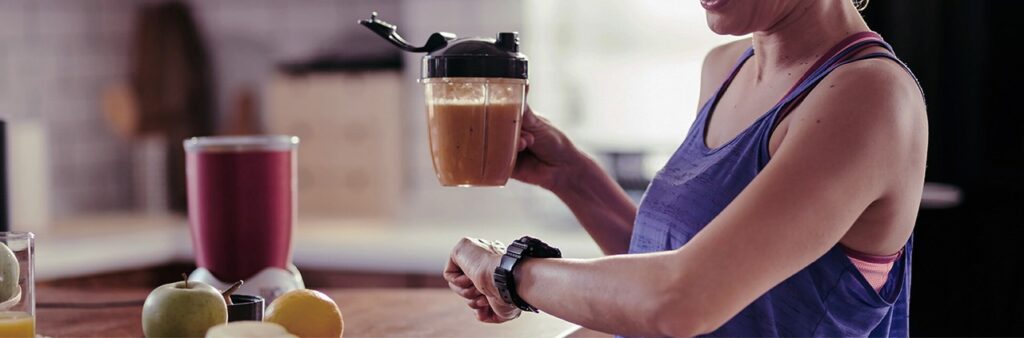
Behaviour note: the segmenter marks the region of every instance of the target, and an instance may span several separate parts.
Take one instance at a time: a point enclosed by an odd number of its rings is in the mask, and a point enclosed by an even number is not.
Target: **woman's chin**
[[[740,27],[734,23],[726,22],[720,18],[715,18],[711,16],[715,14],[708,13],[707,23],[710,30],[719,35],[736,35],[736,36],[748,34],[744,27]]]

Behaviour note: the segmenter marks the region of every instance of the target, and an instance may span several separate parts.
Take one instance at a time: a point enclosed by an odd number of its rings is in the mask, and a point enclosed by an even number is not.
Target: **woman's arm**
[[[581,168],[575,174],[567,179],[568,183],[552,190],[569,208],[583,227],[599,246],[605,254],[622,254],[628,252],[633,225],[637,211],[636,205],[623,189],[590,158],[586,158],[581,161]]]
[[[731,204],[681,249],[659,253],[614,256],[585,260],[555,259],[531,259],[518,266],[515,275],[519,296],[545,312],[589,328],[622,334],[688,336],[709,332],[716,329],[765,292],[813,262],[838,243],[863,211],[908,171],[923,170],[924,148],[920,141],[923,109],[910,98],[919,97],[915,86],[900,83],[891,74],[853,65],[840,69],[818,87],[823,91],[810,96],[793,116],[787,135],[770,163]],[[500,255],[466,256],[470,250],[455,248],[451,263],[461,269],[483,295],[495,292],[491,273]],[[502,309],[508,306],[491,300],[490,307]]]
[[[543,187],[558,196],[570,209],[587,232],[595,241],[605,254],[617,254],[627,252],[633,223],[636,213],[636,206],[621,187],[588,156],[577,149],[567,137],[544,119],[535,115],[528,106],[523,117],[520,150],[513,176],[518,180]]]

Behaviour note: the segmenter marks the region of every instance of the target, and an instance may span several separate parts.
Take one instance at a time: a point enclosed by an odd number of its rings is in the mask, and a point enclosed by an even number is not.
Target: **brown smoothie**
[[[480,105],[470,104],[446,104],[428,105],[428,114],[429,136],[434,168],[440,182],[443,186],[504,186],[511,174],[514,164],[522,109],[522,105],[517,103]]]

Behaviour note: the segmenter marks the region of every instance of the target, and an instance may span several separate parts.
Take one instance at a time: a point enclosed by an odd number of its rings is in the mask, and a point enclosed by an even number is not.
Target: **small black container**
[[[230,296],[233,303],[228,305],[228,322],[241,321],[262,321],[263,317],[265,304],[263,298],[259,296],[234,294]]]

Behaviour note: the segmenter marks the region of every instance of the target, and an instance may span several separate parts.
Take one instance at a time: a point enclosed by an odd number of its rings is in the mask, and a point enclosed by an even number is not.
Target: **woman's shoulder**
[[[701,77],[701,98],[700,102],[705,102],[717,86],[724,81],[741,55],[752,45],[751,38],[745,38],[717,46],[711,49],[705,57],[702,68]]]
[[[917,84],[912,75],[897,62],[886,58],[874,58],[853,62],[837,68],[829,75],[824,78],[791,115],[800,116],[793,119],[791,128],[804,124],[814,128],[837,128],[834,133],[829,133],[831,140],[841,139],[838,135],[844,134],[859,139],[869,139],[889,150],[892,155],[905,157],[909,153],[923,154],[919,165],[923,165],[923,155],[927,142],[927,115],[925,102]],[[826,125],[821,121],[836,121]],[[894,163],[899,158],[893,158],[888,163]]]
[[[837,91],[829,91],[832,100],[848,100],[850,104],[877,108],[887,107],[893,110],[925,114],[925,103],[919,86],[911,72],[898,62],[888,58],[879,57],[868,59],[859,60],[837,68],[828,76],[823,79],[819,87],[834,88],[839,87],[844,89]],[[873,114],[885,114],[885,109],[876,109]]]

